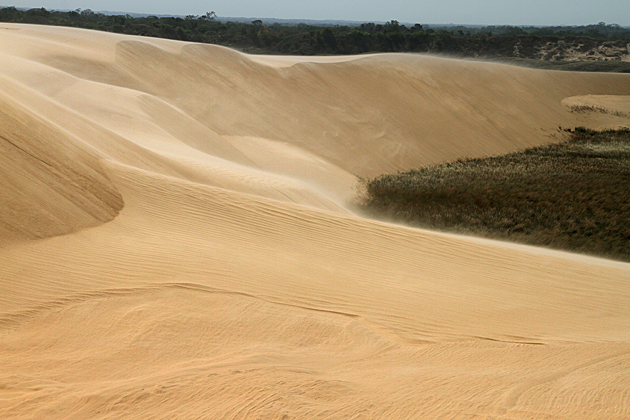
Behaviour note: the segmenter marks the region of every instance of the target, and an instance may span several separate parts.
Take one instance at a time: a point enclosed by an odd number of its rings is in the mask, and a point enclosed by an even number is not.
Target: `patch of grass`
[[[572,132],[570,140],[560,144],[534,148],[498,157],[461,160],[396,174],[383,175],[363,182],[364,187],[359,206],[369,215],[438,230],[477,235],[592,254],[630,262],[630,129],[600,132],[579,128]]]

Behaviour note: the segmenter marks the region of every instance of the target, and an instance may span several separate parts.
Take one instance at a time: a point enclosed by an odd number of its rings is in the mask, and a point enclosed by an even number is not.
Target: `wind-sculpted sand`
[[[630,75],[552,72],[416,55],[377,55],[354,57],[252,57],[221,47],[53,27],[1,24],[0,37],[0,419],[533,419],[630,419],[630,264],[430,232],[369,220],[353,213],[351,205],[357,179],[457,158],[498,154],[564,139],[562,128],[630,126],[630,117],[622,112],[575,112],[574,105],[588,103],[625,110],[630,90]]]

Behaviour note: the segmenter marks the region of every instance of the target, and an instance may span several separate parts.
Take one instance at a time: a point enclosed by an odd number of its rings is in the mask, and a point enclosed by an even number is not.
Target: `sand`
[[[383,54],[353,57],[253,57],[222,47],[54,27],[0,24],[0,419],[538,419],[630,419],[630,264],[542,249],[437,233],[365,219],[351,210],[357,179],[463,157],[494,155],[565,139],[564,127],[629,127],[630,75],[555,72],[410,54]],[[607,107],[618,112],[574,112],[575,103]]]

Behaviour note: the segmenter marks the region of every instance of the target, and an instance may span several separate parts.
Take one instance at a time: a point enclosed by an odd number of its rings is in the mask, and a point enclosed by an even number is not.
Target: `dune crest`
[[[351,57],[253,57],[222,47],[54,27],[0,23],[0,419],[166,418],[284,419],[288,418],[623,419],[630,417],[630,264],[419,230],[360,218],[348,208],[357,176],[368,177],[456,158],[492,155],[561,140],[566,127],[630,126],[630,116],[623,115],[630,93],[630,75],[548,72],[492,64],[404,54]],[[617,114],[575,112],[574,104],[613,107]]]

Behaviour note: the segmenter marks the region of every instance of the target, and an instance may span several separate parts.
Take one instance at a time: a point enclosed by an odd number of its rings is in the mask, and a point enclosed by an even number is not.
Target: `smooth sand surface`
[[[626,113],[572,112],[571,105],[581,100],[627,110],[630,75],[556,72],[408,54],[332,58],[252,57],[221,47],[54,27],[0,24],[0,419],[630,419],[630,265],[568,254],[430,232],[364,219],[351,211],[357,176],[366,177],[462,157],[493,155],[565,139],[563,128],[630,126]]]

